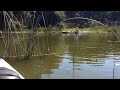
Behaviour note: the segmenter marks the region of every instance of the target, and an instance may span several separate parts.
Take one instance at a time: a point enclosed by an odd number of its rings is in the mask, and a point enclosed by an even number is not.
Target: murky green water
[[[7,62],[10,64],[24,76],[25,78],[30,79],[113,79],[111,78],[119,79],[120,77],[120,43],[118,42],[108,42],[109,40],[113,40],[115,37],[110,33],[82,33],[78,35],[70,34],[50,33],[48,33],[44,34],[42,33],[32,38],[33,34],[28,35],[30,34],[19,35],[19,41],[15,39],[18,44],[10,40],[8,47],[6,49],[4,44],[3,39],[0,39],[1,44],[0,47],[0,53],[1,57],[9,55],[12,58],[6,58]],[[34,55],[29,59],[25,58],[24,60],[23,55]],[[113,73],[113,68],[115,62],[115,68]],[[15,34],[13,38],[17,38],[17,34],[16,36]],[[8,53],[6,55],[5,51],[6,52]],[[16,50],[15,46],[17,46]],[[29,39],[27,38],[30,37]]]

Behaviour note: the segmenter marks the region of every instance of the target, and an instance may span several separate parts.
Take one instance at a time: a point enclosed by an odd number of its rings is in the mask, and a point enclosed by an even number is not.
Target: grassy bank
[[[53,27],[48,28],[40,27],[41,28],[37,28],[34,32],[34,33],[41,32],[42,33],[47,31],[54,32],[60,32],[58,31],[67,32],[72,32],[76,31],[76,28],[51,28]],[[78,31],[81,32],[112,32],[110,30],[105,27],[101,26],[95,26],[97,27],[93,27],[79,28]],[[25,28],[19,31],[13,31],[10,33],[33,33],[33,32],[32,28],[31,30]],[[108,27],[111,28],[112,30],[116,29],[116,31],[120,32],[120,26],[115,27],[117,28],[112,27]],[[7,31],[2,32],[1,30],[1,33],[5,33],[3,32],[7,33]]]
[[[95,26],[97,27],[93,27],[81,28],[78,29],[79,32],[111,32],[108,28],[100,26]],[[73,32],[77,29],[75,28],[63,28],[62,31],[65,32]],[[113,30],[115,30],[119,32],[120,32],[120,26],[116,26],[118,27],[113,28],[115,27],[108,27],[111,28]]]

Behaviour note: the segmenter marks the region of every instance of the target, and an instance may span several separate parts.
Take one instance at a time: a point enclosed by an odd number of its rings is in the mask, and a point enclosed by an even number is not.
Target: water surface
[[[19,35],[19,43],[17,44],[11,39],[8,46],[10,48],[5,48],[4,44],[3,39],[0,39],[1,44],[0,47],[0,53],[2,57],[5,56],[11,56],[10,58],[6,58],[7,62],[10,64],[24,76],[25,78],[30,79],[114,79],[112,78],[119,79],[120,77],[120,43],[118,42],[109,42],[115,38],[111,33],[80,33],[79,35],[71,34],[51,33],[41,33],[32,38],[31,37],[35,35],[33,34],[29,34]],[[24,58],[23,59],[24,55],[32,55],[32,57],[30,58]],[[115,62],[115,68],[113,73],[113,71],[114,64]],[[15,34],[14,37],[18,38]],[[18,42],[18,39],[16,39],[16,42]],[[8,53],[6,55],[5,51],[6,52]],[[17,47],[15,50],[15,46]]]

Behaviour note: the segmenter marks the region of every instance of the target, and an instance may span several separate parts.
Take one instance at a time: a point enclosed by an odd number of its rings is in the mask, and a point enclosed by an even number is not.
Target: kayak
[[[0,79],[25,79],[21,74],[10,65],[3,59],[0,59]]]

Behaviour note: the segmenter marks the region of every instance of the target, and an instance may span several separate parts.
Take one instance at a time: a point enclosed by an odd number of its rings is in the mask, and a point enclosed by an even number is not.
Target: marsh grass
[[[93,26],[95,27],[91,27],[79,28],[79,32],[91,32],[98,33],[96,32],[103,33],[111,32],[111,31],[102,26]],[[75,28],[62,28],[61,31],[64,32],[73,32],[77,29]],[[120,32],[120,26],[117,26],[115,29],[117,31],[115,32]],[[114,28],[114,27],[111,26],[110,28],[114,29]]]
[[[83,28],[79,28],[79,32],[111,32],[104,27],[100,26],[95,26],[97,27],[91,27]],[[65,28],[61,30],[64,32],[73,32],[77,29],[75,28]]]

